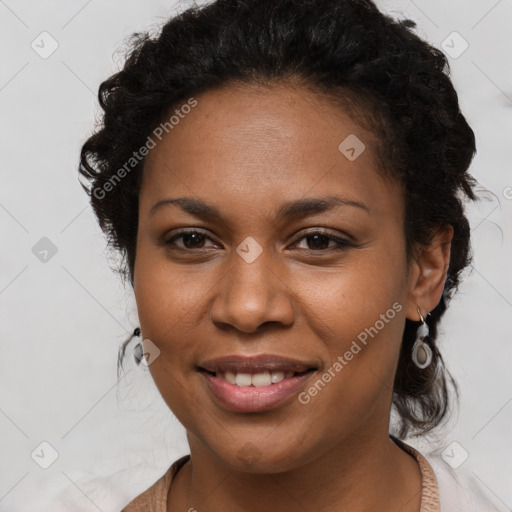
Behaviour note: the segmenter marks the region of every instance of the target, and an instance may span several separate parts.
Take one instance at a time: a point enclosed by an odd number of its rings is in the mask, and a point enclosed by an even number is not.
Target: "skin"
[[[360,127],[338,106],[328,105],[312,92],[283,83],[266,86],[225,87],[196,96],[198,103],[147,156],[141,192],[134,283],[135,294],[145,348],[149,340],[162,351],[149,368],[163,399],[187,430],[192,460],[179,471],[169,493],[167,510],[268,512],[281,510],[418,512],[420,505],[421,477],[417,462],[389,439],[388,431],[393,384],[405,319],[419,320],[418,307],[424,316],[438,304],[442,293],[450,256],[451,227],[441,229],[429,247],[417,248],[415,259],[406,260],[404,232],[404,200],[398,183],[379,174],[374,151],[374,136]],[[322,375],[365,329],[374,324],[396,302],[403,307],[336,376],[305,406],[294,397],[278,408],[260,413],[234,413],[217,404],[196,367],[200,361],[232,354],[255,355],[270,353],[316,363],[318,369],[305,386],[305,390]],[[334,195],[364,204],[369,210],[347,205],[303,217],[277,220],[274,213],[285,201]],[[149,213],[158,200],[180,197],[200,199],[219,208],[224,220],[198,217],[169,204]],[[355,134],[367,147],[355,161],[349,161],[337,148],[349,134]],[[248,235],[259,243],[263,252],[249,265],[235,250]],[[192,239],[185,237],[164,245],[179,228],[198,228],[205,236]],[[331,235],[354,240],[353,246],[340,246],[330,238],[311,238],[320,229]],[[251,460],[239,456],[248,450],[254,455]]]

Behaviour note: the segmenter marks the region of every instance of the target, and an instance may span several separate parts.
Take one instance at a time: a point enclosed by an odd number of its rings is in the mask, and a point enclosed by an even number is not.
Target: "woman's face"
[[[285,86],[224,88],[195,97],[198,104],[179,120],[147,156],[141,191],[134,286],[145,350],[160,349],[149,369],[164,400],[186,428],[192,450],[202,450],[232,466],[256,472],[276,472],[298,467],[346,441],[387,434],[393,383],[410,292],[405,252],[403,199],[398,184],[385,180],[377,171],[373,138],[336,106],[329,107],[310,92]],[[182,229],[195,234],[177,234]],[[183,198],[178,202],[157,203]]]

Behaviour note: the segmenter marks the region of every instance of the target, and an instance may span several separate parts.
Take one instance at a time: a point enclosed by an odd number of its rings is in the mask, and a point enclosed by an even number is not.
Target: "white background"
[[[132,364],[129,353],[126,377],[117,385],[116,366],[118,346],[138,323],[132,293],[109,268],[104,239],[77,179],[78,152],[94,125],[97,87],[121,65],[114,55],[126,36],[163,22],[174,10],[175,3],[158,0],[100,0],[36,1],[0,0],[0,154],[1,162],[0,205],[1,244],[0,262],[0,511],[116,511],[156,480],[176,458],[188,452],[184,432],[159,395],[149,375]],[[512,508],[512,466],[511,455],[512,389],[511,364],[512,274],[510,267],[512,248],[512,136],[512,0],[403,1],[377,3],[382,10],[414,19],[419,25],[418,34],[438,46],[455,30],[470,44],[467,50],[451,62],[453,80],[460,96],[461,108],[476,133],[478,152],[470,171],[490,193],[470,211],[475,265],[445,317],[441,346],[448,366],[461,386],[461,406],[450,427],[423,444],[410,440],[410,444],[440,452],[454,440],[470,454],[458,471],[470,472],[503,504]],[[42,469],[30,456],[46,440],[60,455],[48,469]],[[45,30],[58,42],[58,49],[45,60],[30,47]],[[44,264],[31,250],[42,237],[49,237],[58,252]]]

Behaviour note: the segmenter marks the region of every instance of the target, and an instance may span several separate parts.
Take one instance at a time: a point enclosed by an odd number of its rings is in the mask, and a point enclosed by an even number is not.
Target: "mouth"
[[[317,364],[277,356],[265,355],[250,357],[235,355],[208,361],[202,362],[195,368],[203,377],[211,397],[220,407],[236,412],[260,412],[282,406],[287,403],[300,392],[310,378],[319,368]]]
[[[260,371],[251,373],[246,370],[243,370],[239,372],[233,371],[209,371],[203,368],[199,368],[199,371],[208,374],[212,376],[226,381],[230,384],[242,387],[247,387],[251,386],[256,387],[264,387],[278,384],[284,380],[305,375],[316,371],[316,368],[310,368],[304,371]]]

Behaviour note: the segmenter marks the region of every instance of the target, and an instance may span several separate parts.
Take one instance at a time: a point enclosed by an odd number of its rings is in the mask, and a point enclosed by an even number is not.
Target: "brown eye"
[[[333,234],[323,231],[317,231],[305,235],[295,242],[295,245],[302,241],[305,241],[306,247],[302,247],[302,249],[312,251],[324,251],[332,249],[343,249],[347,247],[355,247],[355,244],[346,239],[335,236]],[[330,242],[334,242],[334,245],[329,246]]]
[[[181,237],[183,241],[183,245],[187,248],[198,248],[203,247],[205,241],[203,235],[196,233],[189,233],[181,236]]]
[[[204,248],[206,240],[212,240],[202,232],[195,230],[184,230],[165,241],[165,245],[173,246],[176,248],[185,250],[190,249],[188,250],[200,249]],[[182,239],[182,245],[176,244],[175,241]]]
[[[332,240],[325,235],[321,234],[312,234],[314,235],[309,235],[304,238],[307,242],[308,248],[315,250],[322,250],[327,248]]]

